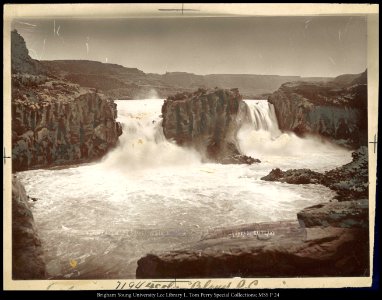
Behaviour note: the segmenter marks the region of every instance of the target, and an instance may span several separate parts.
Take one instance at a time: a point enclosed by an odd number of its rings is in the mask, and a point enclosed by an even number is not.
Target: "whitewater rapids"
[[[351,161],[350,151],[313,139],[302,139],[292,134],[283,133],[279,130],[273,106],[265,100],[246,100],[251,112],[251,124],[246,125],[239,131],[238,138],[242,152],[261,160],[261,164],[238,165],[203,164],[198,153],[191,149],[181,148],[165,139],[162,132],[160,113],[163,99],[117,101],[119,120],[123,125],[123,134],[118,145],[100,162],[62,169],[33,170],[17,173],[30,197],[36,197],[38,201],[32,203],[32,209],[45,254],[48,272],[51,278],[75,279],[118,278],[134,278],[138,259],[148,253],[182,248],[189,243],[199,240],[202,235],[217,227],[259,222],[296,219],[296,213],[304,207],[331,200],[335,193],[322,185],[291,185],[282,183],[261,181],[261,177],[268,174],[273,169],[308,168],[318,171],[328,170]],[[71,263],[76,260],[76,267]]]

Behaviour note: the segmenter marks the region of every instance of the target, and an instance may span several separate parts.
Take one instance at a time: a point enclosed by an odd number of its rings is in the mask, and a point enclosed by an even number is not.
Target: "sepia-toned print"
[[[185,287],[190,288],[255,288],[262,279],[279,279],[277,285],[285,285],[284,278],[312,279],[346,277],[371,279],[372,269],[375,179],[371,180],[368,174],[375,172],[377,133],[370,125],[372,116],[376,125],[377,111],[370,111],[374,93],[370,91],[375,69],[370,70],[370,17],[366,14],[355,14],[224,16],[200,15],[204,6],[192,5],[168,5],[158,6],[155,17],[92,16],[18,15],[9,20],[10,70],[10,109],[9,140],[12,147],[4,149],[5,165],[11,166],[10,219],[11,267],[8,271],[12,281],[46,280],[50,284],[76,280],[113,280],[108,289],[169,288]],[[153,286],[137,286],[135,280],[156,280],[170,280]],[[233,285],[222,279],[243,278]]]

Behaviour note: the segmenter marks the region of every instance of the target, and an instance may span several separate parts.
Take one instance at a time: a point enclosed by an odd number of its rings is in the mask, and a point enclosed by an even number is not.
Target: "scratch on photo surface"
[[[45,289],[48,290],[52,287],[52,286],[56,284],[55,282],[53,283],[52,283]]]

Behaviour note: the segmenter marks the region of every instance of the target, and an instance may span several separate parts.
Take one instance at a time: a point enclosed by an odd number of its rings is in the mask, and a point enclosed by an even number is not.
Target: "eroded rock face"
[[[292,131],[301,136],[308,134],[319,135],[327,138],[340,144],[356,148],[367,143],[367,71],[357,76],[336,78],[332,81],[326,83],[320,82],[292,82],[283,84],[278,90],[268,97],[268,101],[274,105],[280,129],[287,131]]]
[[[12,168],[14,172],[34,168],[90,161],[101,157],[112,147],[116,145],[119,136],[122,132],[121,125],[116,121],[117,115],[116,104],[94,89],[85,88],[70,82],[54,79],[52,74],[40,71],[45,67],[39,62],[30,58],[23,39],[17,32],[12,32],[12,151]]]
[[[337,196],[335,198],[341,201],[347,201],[368,198],[368,188],[369,184],[368,179],[368,149],[365,145],[352,153],[353,160],[350,163],[326,172],[324,174],[306,169],[295,169],[284,171],[277,168],[272,170],[269,174],[261,178],[262,180],[283,182],[291,184],[322,184],[337,192]]]
[[[137,278],[201,278],[212,277],[216,278],[227,277],[268,277],[301,276],[367,276],[369,271],[368,256],[368,236],[363,229],[353,228],[320,227],[302,228],[295,222],[276,222],[272,224],[266,224],[263,228],[267,228],[274,234],[267,237],[247,234],[249,232],[257,231],[259,226],[253,225],[237,229],[235,234],[226,229],[228,233],[202,240],[185,249],[163,253],[149,254],[139,260],[136,274]]]
[[[162,107],[163,123],[162,123],[164,134],[167,139],[176,141],[177,144],[195,148],[202,154],[205,159],[225,164],[236,164],[238,163],[251,164],[257,160],[250,157],[242,155],[239,149],[236,137],[237,132],[243,123],[248,122],[248,109],[237,89],[226,90],[220,89],[208,90],[200,89],[194,93],[181,93],[167,98]]]
[[[21,83],[13,85],[14,91],[12,101],[12,139],[13,143],[12,154],[13,171],[26,170],[32,168],[71,163],[89,161],[100,157],[116,144],[119,136],[122,132],[120,124],[115,121],[117,112],[113,101],[107,100],[103,95],[70,83],[46,79],[45,83],[38,83],[31,90]],[[14,81],[23,79],[29,75],[15,76]]]
[[[41,243],[39,236],[38,236],[32,213],[28,201],[28,197],[26,194],[24,187],[14,175],[12,181],[12,255],[12,271],[13,279],[46,279],[46,272]]]

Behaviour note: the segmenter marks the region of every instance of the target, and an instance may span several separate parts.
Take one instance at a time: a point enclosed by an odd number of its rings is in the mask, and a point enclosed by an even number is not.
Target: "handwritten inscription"
[[[155,281],[137,281],[125,282],[117,281],[116,290],[137,289],[173,289],[180,288],[203,289],[215,289],[220,288],[227,289],[231,288],[242,289],[246,289],[255,288],[258,284],[258,280],[247,280],[243,279],[239,281],[230,281],[223,283],[225,284],[215,282],[212,280],[208,280],[204,282],[196,280],[183,281],[175,280],[171,281],[165,281],[161,282]]]

